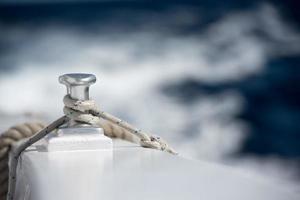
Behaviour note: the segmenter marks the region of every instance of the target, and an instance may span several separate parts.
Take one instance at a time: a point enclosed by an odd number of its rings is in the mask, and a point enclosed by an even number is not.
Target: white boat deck
[[[111,200],[127,199],[130,200],[186,200],[190,199],[217,200],[225,199],[232,200],[288,200],[299,199],[296,194],[291,193],[275,186],[258,176],[247,174],[230,167],[215,164],[202,161],[196,161],[187,159],[156,150],[142,148],[136,145],[121,141],[115,140],[113,151],[103,150],[80,152],[60,152],[42,153],[33,149],[29,150],[22,155],[18,174],[19,178],[17,188],[17,199],[28,200],[35,200],[39,199],[48,200],[64,200],[68,199],[77,200],[94,200],[98,199]],[[53,165],[52,159],[61,159],[61,162],[57,162]],[[81,166],[76,165],[78,159],[82,161]]]

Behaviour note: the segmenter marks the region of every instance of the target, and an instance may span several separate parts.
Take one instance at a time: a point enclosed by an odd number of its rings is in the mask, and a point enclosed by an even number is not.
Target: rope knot
[[[104,112],[99,109],[96,104],[94,100],[88,100],[84,101],[72,99],[70,95],[66,95],[63,100],[65,105],[64,110],[65,115],[71,119],[75,121],[99,126],[103,128],[106,135],[110,137],[115,137],[129,140],[130,141],[134,141],[133,136],[138,138],[141,146],[160,150],[170,152],[168,153],[177,154],[169,145],[158,136],[150,136],[140,130],[133,127],[133,126],[114,116]]]
[[[97,117],[90,113],[91,110],[96,111],[94,112],[99,111],[99,110],[95,102],[96,101],[90,100],[83,101],[79,100],[76,100],[71,98],[70,95],[66,95],[63,100],[63,101],[65,105],[64,110],[64,114],[69,118],[75,121],[89,124],[94,125],[100,124],[99,123],[99,117]]]

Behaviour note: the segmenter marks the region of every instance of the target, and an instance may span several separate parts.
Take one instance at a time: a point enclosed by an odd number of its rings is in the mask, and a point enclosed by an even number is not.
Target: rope
[[[8,176],[9,172],[8,161],[9,152],[13,144],[23,139],[31,136],[42,129],[45,126],[42,124],[37,122],[33,122],[31,123],[27,123],[19,125],[12,127],[0,135],[0,200],[5,200],[8,188]]]
[[[157,136],[150,136],[146,133],[134,127],[128,123],[112,115],[100,110],[96,105],[95,101],[91,100],[84,101],[76,100],[72,99],[69,95],[66,95],[63,101],[65,105],[64,110],[65,115],[74,121],[86,123],[93,125],[97,125],[103,128],[106,135],[112,137],[120,137],[124,138],[133,142],[137,141],[133,138],[138,138],[137,142],[143,147],[157,149],[162,151],[166,151],[172,154],[177,154],[177,152],[170,147],[164,140]]]
[[[33,135],[28,138],[26,138],[18,145],[14,148],[11,150],[12,156],[9,162],[10,162],[8,190],[7,195],[7,200],[12,200],[14,199],[14,195],[16,183],[16,175],[19,158],[22,152],[27,148],[44,137],[48,134],[56,129],[70,120],[68,117],[64,116],[60,118],[53,122],[49,125],[41,130],[37,133]]]
[[[67,122],[72,121],[90,124],[99,126],[103,128],[106,136],[115,137],[127,140],[133,142],[138,142],[143,147],[156,149],[168,152],[172,154],[177,154],[167,143],[157,136],[150,136],[146,133],[138,129],[118,118],[105,112],[101,111],[93,100],[81,101],[72,99],[68,94],[64,98],[64,103],[65,105],[64,110],[65,116],[58,119],[46,127],[45,127],[40,123],[28,123],[13,127],[7,131],[0,135],[0,200],[4,200],[6,195],[8,200],[13,200],[16,183],[16,175],[19,157],[24,150],[51,132]],[[10,170],[8,166],[8,157],[11,150],[12,156],[10,160]],[[20,145],[13,145],[20,141]]]

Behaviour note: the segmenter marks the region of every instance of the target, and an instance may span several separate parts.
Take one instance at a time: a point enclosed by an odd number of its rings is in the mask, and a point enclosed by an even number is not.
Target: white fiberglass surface
[[[33,149],[29,150],[23,154],[19,165],[17,191],[16,200],[63,200],[67,199],[86,200],[84,199],[94,200],[103,199],[108,200],[131,199],[143,199],[147,200],[154,199],[162,200],[169,199],[175,200],[190,199],[199,199],[214,200],[225,199],[238,200],[242,199],[247,200],[264,200],[269,199],[276,200],[297,199],[295,195],[287,191],[256,175],[246,173],[233,168],[201,161],[190,160],[179,156],[174,156],[160,151],[142,148],[135,145],[131,145],[121,142],[114,145],[114,150],[71,151],[57,152],[40,152]]]

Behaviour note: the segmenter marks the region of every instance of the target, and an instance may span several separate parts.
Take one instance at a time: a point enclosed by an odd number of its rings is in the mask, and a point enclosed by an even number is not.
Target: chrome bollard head
[[[59,82],[67,86],[67,92],[71,97],[72,98],[78,100],[89,100],[89,86],[95,83],[96,81],[96,76],[92,74],[78,73],[72,73],[68,74],[65,74],[60,76],[59,78]]]

